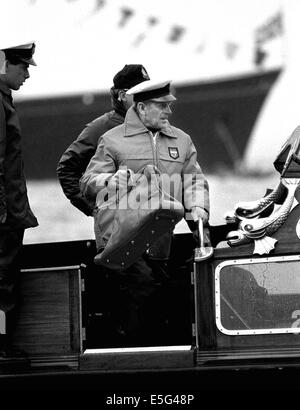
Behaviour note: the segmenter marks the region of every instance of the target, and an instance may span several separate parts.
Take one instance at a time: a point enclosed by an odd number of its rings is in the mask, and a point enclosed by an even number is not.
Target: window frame
[[[289,255],[287,256],[282,256],[270,257],[258,258],[236,259],[227,260],[220,263],[215,267],[214,281],[215,285],[214,293],[215,295],[215,319],[217,328],[221,333],[232,336],[249,335],[260,335],[264,334],[268,335],[273,334],[285,334],[289,333],[294,334],[300,334],[300,327],[279,328],[265,329],[251,329],[231,330],[227,329],[222,325],[221,320],[221,305],[220,280],[220,276],[221,270],[225,267],[234,265],[236,266],[240,266],[252,264],[265,263],[280,262],[299,261],[300,264],[300,255]]]

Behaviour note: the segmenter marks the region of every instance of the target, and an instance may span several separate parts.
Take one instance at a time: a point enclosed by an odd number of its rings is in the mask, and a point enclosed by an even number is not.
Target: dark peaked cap
[[[117,89],[128,89],[142,82],[150,79],[149,75],[143,65],[137,64],[129,64],[124,66],[122,70],[121,70],[115,75],[113,79],[114,87]]]
[[[1,49],[5,54],[7,60],[8,60],[13,63],[24,62],[28,64],[36,66],[36,64],[33,58],[33,55],[35,51],[35,43],[33,42],[15,46]]]

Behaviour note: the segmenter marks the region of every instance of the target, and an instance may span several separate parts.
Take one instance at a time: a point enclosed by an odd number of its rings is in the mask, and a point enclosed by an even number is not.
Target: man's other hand
[[[197,222],[200,219],[202,219],[203,225],[206,225],[208,222],[209,217],[208,212],[204,209],[200,207],[193,207],[191,210],[191,214],[193,221]]]

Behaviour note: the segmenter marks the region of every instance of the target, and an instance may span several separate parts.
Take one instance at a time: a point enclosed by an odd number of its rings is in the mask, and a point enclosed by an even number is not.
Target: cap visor
[[[177,97],[175,97],[171,94],[164,96],[155,98],[151,98],[150,101],[157,102],[170,102],[178,100],[175,98]]]
[[[37,65],[33,58],[31,58],[28,62],[30,65],[37,66]]]
[[[30,65],[36,66],[37,65],[33,59],[34,58],[28,59],[20,58],[20,62],[21,61]]]

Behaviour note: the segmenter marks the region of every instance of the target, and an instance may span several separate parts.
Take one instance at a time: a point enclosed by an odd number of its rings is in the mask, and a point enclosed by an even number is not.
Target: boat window
[[[223,261],[215,269],[215,295],[216,323],[219,330],[223,333],[230,335],[285,333],[300,333],[300,268],[299,264],[300,256],[285,256],[277,257]]]

